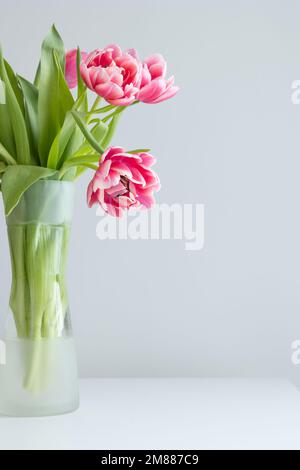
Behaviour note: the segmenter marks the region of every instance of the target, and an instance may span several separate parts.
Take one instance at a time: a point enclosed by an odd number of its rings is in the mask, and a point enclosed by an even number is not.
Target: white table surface
[[[104,450],[125,449],[296,449],[300,449],[300,393],[288,380],[280,379],[86,379],[81,381],[81,405],[79,410],[72,414],[45,418],[16,418],[0,417],[0,449],[99,449]]]

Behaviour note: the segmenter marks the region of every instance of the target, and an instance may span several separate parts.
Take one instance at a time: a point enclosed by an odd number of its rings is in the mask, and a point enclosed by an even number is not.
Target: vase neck
[[[72,219],[74,195],[74,184],[66,181],[46,180],[40,180],[28,188],[23,194],[16,207],[6,219],[7,225],[14,225],[33,224],[38,223],[50,225],[70,225]]]

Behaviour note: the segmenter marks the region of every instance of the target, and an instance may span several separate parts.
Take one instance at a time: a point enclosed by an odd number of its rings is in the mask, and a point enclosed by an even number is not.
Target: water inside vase
[[[18,416],[38,416],[65,413],[75,410],[79,404],[77,376],[77,369],[74,340],[71,336],[58,338],[34,340],[24,339],[5,339],[6,355],[5,364],[0,365],[0,414]],[[28,377],[28,370],[31,370],[32,377]],[[32,369],[32,357],[36,358]],[[30,362],[31,367],[27,369]]]

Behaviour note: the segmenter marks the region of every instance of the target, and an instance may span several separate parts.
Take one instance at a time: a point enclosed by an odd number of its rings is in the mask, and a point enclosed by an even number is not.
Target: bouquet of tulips
[[[135,49],[130,49],[125,52],[115,44],[87,53],[77,48],[66,53],[63,41],[53,25],[42,44],[40,60],[33,83],[15,73],[0,51],[0,164],[1,188],[7,221],[12,264],[12,286],[10,302],[18,337],[27,339],[56,338],[62,334],[67,302],[64,276],[69,232],[69,224],[63,224],[59,231],[35,218],[28,219],[28,207],[42,214],[45,209],[35,183],[56,181],[73,182],[87,169],[95,170],[87,189],[87,200],[89,207],[98,202],[109,215],[119,217],[131,207],[149,208],[154,203],[154,192],[160,188],[159,179],[151,167],[156,161],[147,149],[126,150],[120,146],[109,147],[117,125],[127,108],[142,103],[155,104],[171,98],[178,92],[173,77],[166,79],[166,62],[160,54],[154,54],[141,62]],[[24,383],[28,389],[35,387],[38,358],[36,353]],[[88,89],[95,97],[93,104],[89,106]],[[28,223],[24,224],[21,219],[25,211]],[[44,196],[46,199],[48,186],[43,185]],[[58,310],[62,312],[59,318]]]
[[[174,77],[166,79],[166,62],[160,54],[155,54],[141,62],[135,49],[123,52],[118,45],[110,45],[102,49],[97,49],[88,54],[77,49],[65,53],[64,43],[53,25],[51,30],[43,42],[40,61],[33,84],[16,74],[0,52],[0,75],[3,98],[0,105],[0,153],[2,180],[2,189],[6,215],[10,214],[27,188],[39,179],[76,180],[87,167],[96,171],[88,188],[87,195],[89,207],[97,202],[111,215],[119,216],[132,206],[150,207],[153,202],[153,193],[159,189],[159,179],[151,168],[155,161],[147,149],[125,150],[121,147],[109,147],[120,117],[128,107],[141,103],[155,104],[171,98],[177,93],[178,87],[174,86]],[[87,88],[95,94],[95,102],[89,108]],[[70,89],[77,87],[77,94],[74,98]],[[100,108],[100,103],[103,99],[108,103]]]

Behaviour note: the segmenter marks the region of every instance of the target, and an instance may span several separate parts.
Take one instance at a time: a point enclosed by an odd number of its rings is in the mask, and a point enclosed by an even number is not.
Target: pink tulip
[[[145,103],[154,104],[159,103],[172,97],[178,92],[179,88],[180,87],[174,86],[174,78],[173,76],[168,79],[165,78],[167,65],[162,55],[158,54],[154,54],[149,57],[143,62],[142,75],[140,90],[137,96],[137,99]]]
[[[139,90],[141,81],[141,64],[134,55],[134,49],[124,54],[118,45],[110,45],[101,50],[97,49],[90,53],[81,65],[80,69],[82,77],[88,87],[111,104],[124,106],[133,103]]]
[[[110,147],[103,154],[97,170],[87,189],[87,200],[89,207],[98,202],[104,210],[111,215],[118,217],[122,216],[124,210],[128,210],[131,207],[150,208],[155,201],[153,195],[154,191],[158,191],[160,187],[158,176],[154,173],[151,167],[156,161],[154,157],[147,153],[132,154],[126,153],[124,149],[120,147]]]
[[[66,64],[65,75],[68,86],[71,89],[76,87],[77,85],[77,49],[69,50],[66,54]],[[83,60],[85,60],[87,56],[87,52],[81,52],[82,61]]]

